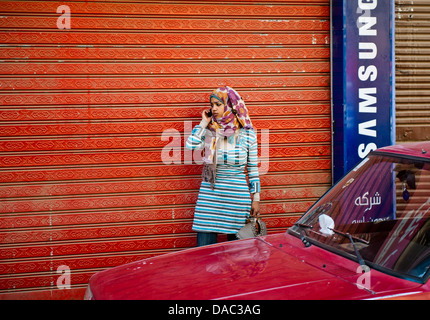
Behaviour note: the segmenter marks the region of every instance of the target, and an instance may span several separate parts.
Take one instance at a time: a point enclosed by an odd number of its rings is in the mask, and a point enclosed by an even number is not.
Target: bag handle
[[[250,219],[249,219],[251,223],[255,226],[255,230],[258,235],[261,231],[261,219],[260,217],[256,218],[258,217],[250,217]]]

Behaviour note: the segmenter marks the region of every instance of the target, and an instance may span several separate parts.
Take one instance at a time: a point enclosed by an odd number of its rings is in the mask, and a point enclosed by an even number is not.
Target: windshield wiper
[[[329,229],[333,231],[333,232],[346,238],[349,239],[353,247],[357,258],[359,263],[362,268],[362,270],[366,272],[370,271],[370,269],[366,264],[364,260],[358,251],[358,250],[354,242],[354,238],[357,242],[365,243],[363,244],[369,244],[369,242],[363,239],[357,238],[350,235],[352,234],[342,232],[332,228],[327,228]]]
[[[311,246],[311,244],[308,240],[307,238],[303,233],[303,229],[308,228],[313,228],[312,226],[305,224],[298,223],[294,223],[294,226],[297,226],[299,231],[301,241],[302,241],[306,248],[307,247]]]

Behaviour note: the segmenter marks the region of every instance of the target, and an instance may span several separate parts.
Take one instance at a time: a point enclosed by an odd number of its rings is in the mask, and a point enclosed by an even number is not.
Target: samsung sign
[[[386,0],[346,0],[340,1],[332,0],[332,65],[333,139],[333,177],[334,183],[372,151],[379,147],[395,143],[394,70],[394,1]]]

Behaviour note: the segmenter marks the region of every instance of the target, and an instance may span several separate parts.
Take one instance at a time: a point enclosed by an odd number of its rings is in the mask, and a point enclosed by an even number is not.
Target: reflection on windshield
[[[354,249],[350,241],[331,230],[352,234],[353,238],[361,241],[354,241],[359,253],[365,261],[375,268],[417,281],[426,281],[429,275],[430,257],[430,173],[430,164],[417,161],[379,155],[375,154],[368,157],[323,196],[297,223],[304,225],[311,226],[302,230],[307,238],[317,245],[321,244],[328,248],[345,253],[354,259]],[[292,232],[299,233],[297,226],[291,228]]]

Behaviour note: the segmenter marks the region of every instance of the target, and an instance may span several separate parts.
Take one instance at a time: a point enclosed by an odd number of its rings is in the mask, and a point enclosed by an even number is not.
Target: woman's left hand
[[[260,206],[259,201],[252,201],[250,214],[252,218],[253,217],[257,217],[258,213],[259,215],[260,210]]]

